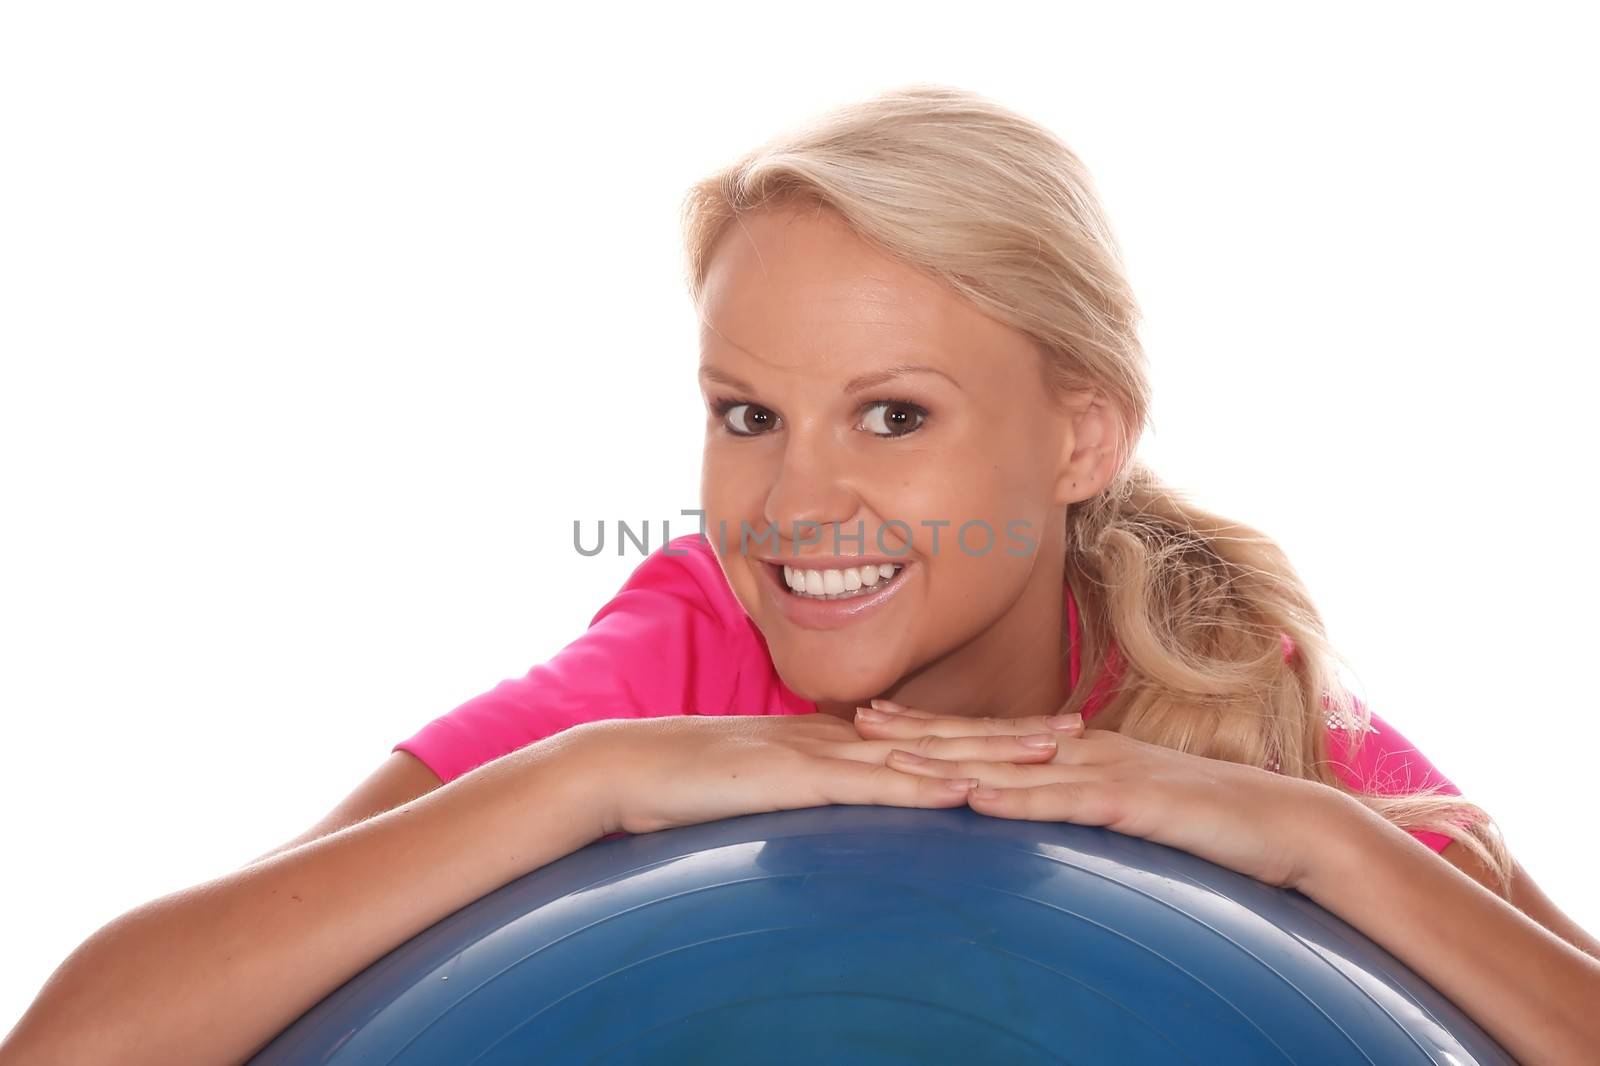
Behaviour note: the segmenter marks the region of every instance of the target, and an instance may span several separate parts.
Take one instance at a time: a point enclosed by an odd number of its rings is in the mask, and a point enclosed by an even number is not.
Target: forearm
[[[0,1050],[0,1063],[233,1063],[245,1059],[322,998],[407,939],[485,894],[599,838],[602,821],[586,797],[594,786],[574,745],[562,738],[553,738],[504,757],[394,810],[214,880],[147,903],[110,923],[85,942],[58,968]]]
[[[1600,963],[1567,943],[1430,851],[1424,845],[1347,796],[1330,795],[1331,843],[1310,865],[1299,890],[1370,937],[1450,999],[1521,1062],[1532,1064],[1594,1062],[1600,1043]]]

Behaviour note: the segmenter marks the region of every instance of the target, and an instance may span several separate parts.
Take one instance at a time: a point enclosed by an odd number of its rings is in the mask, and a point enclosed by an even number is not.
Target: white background
[[[1515,855],[1569,914],[1600,932],[1589,836],[1600,705],[1583,672],[1593,662],[1596,240],[1593,57],[1563,8],[1470,9],[1457,4],[1113,6],[739,5],[577,16],[521,4],[7,4],[0,19],[0,712],[3,718],[0,1028],[8,1028],[58,962],[100,926],[135,905],[231,869],[307,828],[426,721],[548,656],[578,634],[639,558],[580,559],[570,546],[573,519],[668,519],[699,499],[694,323],[680,280],[677,203],[690,182],[795,120],[900,83],[936,80],[980,91],[1056,129],[1094,172],[1144,307],[1158,403],[1142,452],[1172,485],[1280,540],[1310,584],[1369,701],[1501,822]]]

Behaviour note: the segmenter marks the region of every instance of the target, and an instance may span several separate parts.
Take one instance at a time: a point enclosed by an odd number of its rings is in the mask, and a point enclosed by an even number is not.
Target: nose
[[[844,523],[856,516],[860,506],[860,499],[848,482],[848,459],[843,448],[815,433],[791,431],[787,438],[782,459],[765,501],[763,517],[783,543],[832,543],[825,536],[830,525]]]

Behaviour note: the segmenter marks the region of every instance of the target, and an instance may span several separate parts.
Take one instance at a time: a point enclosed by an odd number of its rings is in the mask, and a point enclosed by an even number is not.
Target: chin
[[[813,660],[796,663],[787,662],[782,655],[774,655],[774,665],[785,685],[798,696],[813,702],[834,702],[863,704],[893,687],[901,675],[885,667],[882,659],[858,666],[846,663],[819,664]]]

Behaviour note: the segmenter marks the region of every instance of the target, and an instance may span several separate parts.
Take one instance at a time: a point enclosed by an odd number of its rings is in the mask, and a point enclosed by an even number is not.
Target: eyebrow
[[[936,367],[910,364],[896,364],[883,369],[859,375],[846,383],[843,391],[847,394],[858,392],[897,378],[917,373],[930,373],[943,377],[957,388],[961,388],[960,383],[945,371]],[[741,379],[711,366],[702,365],[699,372],[701,378],[750,392],[757,390]]]

